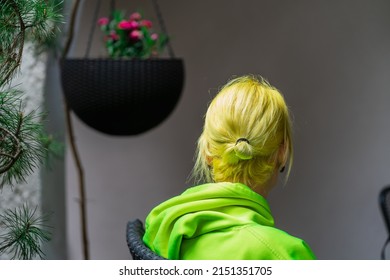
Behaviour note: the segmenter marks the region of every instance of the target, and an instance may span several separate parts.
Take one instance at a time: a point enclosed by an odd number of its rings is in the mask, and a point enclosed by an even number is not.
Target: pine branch
[[[39,257],[43,259],[44,254],[41,248],[41,243],[50,240],[50,233],[44,229],[45,225],[44,224],[46,217],[36,217],[36,212],[37,208],[30,210],[25,204],[21,209],[7,210],[5,214],[0,215],[0,220],[2,223],[0,226],[4,228],[5,234],[1,235],[0,237],[3,241],[0,244],[0,254],[5,253],[12,254],[12,259],[21,259],[25,260],[34,258],[35,257]]]
[[[19,157],[21,152],[20,143],[19,139],[11,132],[5,128],[0,127],[0,131],[1,135],[2,135],[1,140],[2,143],[7,142],[7,137],[11,138],[11,142],[14,142],[15,146],[14,150],[16,151],[13,154],[5,152],[0,151],[0,155],[2,163],[2,165],[0,165],[0,174],[3,173],[7,172],[13,165]]]
[[[24,182],[26,177],[36,168],[55,146],[52,140],[48,142],[49,136],[45,135],[42,124],[43,114],[34,111],[27,114],[23,113],[24,108],[19,90],[3,89],[17,71],[20,65],[25,41],[30,40],[39,46],[46,45],[54,38],[58,30],[57,24],[61,19],[62,0],[0,0],[0,128],[0,189],[6,184],[12,185]],[[0,215],[0,229],[6,233],[0,236],[0,254],[6,253],[13,254],[13,259],[31,259],[37,256],[43,258],[43,253],[41,249],[41,243],[50,240],[50,233],[43,229],[44,218],[35,216],[36,209],[30,210],[25,204],[21,209],[7,210],[5,214]]]
[[[7,83],[15,73],[20,65],[25,40],[29,40],[41,46],[48,43],[57,34],[58,28],[56,24],[62,20],[60,12],[62,8],[62,1],[54,0],[49,1],[41,0],[0,0],[0,33],[2,39],[0,43],[0,87]]]
[[[14,31],[9,34],[15,34],[15,37],[12,42],[12,43],[7,46],[2,46],[1,50],[8,54],[8,58],[3,61],[2,65],[7,67],[1,67],[1,74],[0,86],[7,82],[11,76],[19,66],[21,61],[23,51],[25,35],[25,25],[18,7],[15,1],[10,0],[6,2],[3,7],[5,11],[10,13],[10,15],[14,15],[14,20],[11,16],[7,18],[7,22],[2,22],[4,23],[3,28],[10,27],[17,30],[16,35]],[[19,23],[15,23],[16,20]]]
[[[14,90],[10,91],[0,92],[0,188],[6,184],[13,185],[19,183],[25,182],[25,178],[32,173],[37,166],[42,162],[44,157],[49,152],[44,144],[44,133],[42,121],[43,115],[34,111],[28,114],[23,114],[23,107],[20,92]]]
[[[4,185],[24,182],[26,176],[32,173],[35,167],[39,165],[44,157],[52,152],[54,145],[48,146],[48,138],[43,131],[41,123],[43,115],[33,111],[27,115],[23,113],[23,108],[18,91],[8,90],[1,91],[2,87],[10,81],[20,65],[25,41],[28,39],[41,45],[55,35],[56,25],[61,19],[62,0],[0,0],[0,118],[0,161],[0,189]]]

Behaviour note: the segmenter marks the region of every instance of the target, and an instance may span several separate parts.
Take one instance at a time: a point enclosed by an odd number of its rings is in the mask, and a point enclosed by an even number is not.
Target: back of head
[[[199,181],[208,182],[221,182],[226,181],[243,183],[249,186],[257,186],[265,183],[270,179],[276,168],[281,167],[277,157],[282,146],[285,152],[284,165],[288,157],[290,161],[289,170],[292,162],[291,122],[287,106],[281,93],[260,77],[250,76],[243,76],[230,81],[223,87],[210,104],[206,114],[203,132],[198,141],[198,150],[196,162],[192,175]]]

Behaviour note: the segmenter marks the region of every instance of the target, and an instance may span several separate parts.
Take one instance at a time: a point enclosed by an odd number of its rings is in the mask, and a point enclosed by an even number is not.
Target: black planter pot
[[[119,60],[107,59],[64,59],[61,63],[61,77],[64,94],[69,106],[82,121],[91,127],[101,132],[112,135],[136,135],[147,131],[157,126],[167,118],[175,107],[181,95],[184,82],[184,62],[180,59]]]

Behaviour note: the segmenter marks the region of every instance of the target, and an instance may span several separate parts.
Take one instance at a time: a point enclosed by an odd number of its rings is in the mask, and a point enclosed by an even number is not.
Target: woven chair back
[[[390,186],[386,186],[388,187],[383,188],[380,193],[379,196],[379,202],[382,213],[387,230],[388,236],[386,241],[382,249],[381,255],[381,259],[386,259],[386,250],[387,246],[390,242]]]
[[[138,219],[133,221],[129,221],[126,228],[126,235],[127,243],[130,253],[134,260],[165,260],[165,258],[161,257],[151,250],[143,243],[142,238],[144,234],[144,230],[143,223]]]

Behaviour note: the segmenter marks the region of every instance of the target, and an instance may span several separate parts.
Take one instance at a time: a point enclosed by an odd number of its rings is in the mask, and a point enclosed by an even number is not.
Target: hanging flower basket
[[[181,95],[184,81],[184,66],[182,60],[173,58],[167,59],[128,60],[122,59],[115,60],[111,59],[84,59],[64,59],[61,64],[61,75],[63,90],[69,106],[81,120],[91,127],[106,134],[117,135],[136,135],[155,127],[165,120],[174,109]]]

